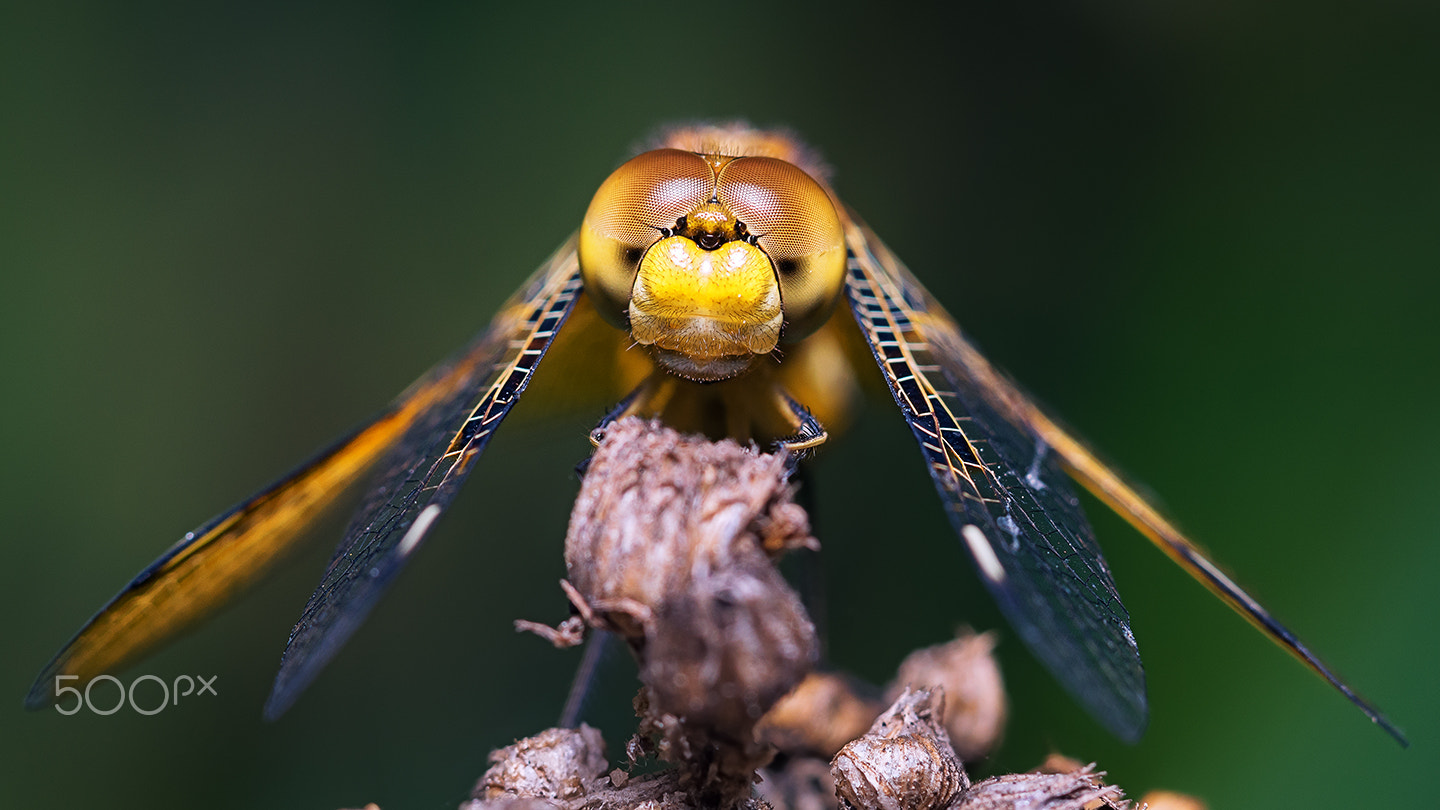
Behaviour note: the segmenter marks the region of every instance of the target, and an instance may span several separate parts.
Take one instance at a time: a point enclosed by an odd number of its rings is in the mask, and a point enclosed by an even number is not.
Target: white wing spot
[[[962,529],[961,533],[984,576],[994,582],[1003,582],[1006,577],[1005,571],[987,538],[980,528],[972,524],[967,524]]]
[[[1020,528],[1013,518],[1006,514],[997,519],[997,524],[1010,538],[1006,545],[1007,549],[1013,553],[1018,553],[1019,549],[1019,539],[1021,532]]]
[[[1047,486],[1041,477],[1041,465],[1050,447],[1042,440],[1038,440],[1035,455],[1025,477],[1025,482],[1033,489],[1039,491],[1046,490]]]
[[[398,553],[402,556],[408,556],[419,543],[441,511],[441,507],[436,504],[431,504],[422,511],[397,546]]]

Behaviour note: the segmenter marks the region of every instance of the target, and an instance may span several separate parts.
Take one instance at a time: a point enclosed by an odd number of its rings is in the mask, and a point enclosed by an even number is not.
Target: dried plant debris
[[[477,799],[497,799],[507,796],[566,799],[580,796],[586,792],[586,785],[602,778],[609,767],[604,751],[604,742],[598,730],[583,724],[577,729],[551,729],[491,753],[489,759],[491,766],[476,785],[470,796]]]
[[[1092,810],[1132,808],[1117,787],[1105,785],[1091,764],[1059,773],[1010,774],[970,784],[944,737],[942,718],[944,698],[937,690],[908,692],[875,723],[871,731],[845,748],[832,769],[814,758],[789,758],[781,768],[762,770],[754,790],[723,806],[682,769],[635,777],[606,765],[601,738],[594,729],[550,730],[492,753],[491,766],[460,810],[522,810],[526,808],[560,808],[564,810],[693,810],[726,806],[746,810],[830,810],[838,806],[852,808],[978,810]],[[1156,804],[1151,810],[1203,810],[1201,803]],[[1155,794],[1157,801],[1192,801],[1185,797]]]
[[[563,800],[533,797],[507,796],[491,800],[474,799],[461,805],[460,810],[557,810],[706,810],[712,806],[697,800],[695,796],[680,785],[676,772],[663,773],[627,779],[623,787],[607,784],[597,785],[594,790],[578,797]],[[748,798],[738,806],[737,810],[771,810],[770,806],[759,798]]]
[[[776,703],[762,719],[756,730],[757,735],[780,751],[793,756],[814,756],[829,760],[847,743],[864,734],[886,706],[878,700],[864,697],[865,687],[847,676],[831,672],[812,672],[793,690]]]
[[[1131,807],[1118,787],[1104,784],[1101,774],[1088,765],[1058,773],[1009,774],[970,784],[946,736],[944,721],[945,700],[942,688],[904,691],[888,711],[877,720],[869,733],[843,748],[832,764],[840,807],[855,810],[927,810],[934,808],[969,810],[1033,809],[1038,810],[1093,810]]]
[[[888,692],[888,710],[861,685],[837,674],[812,673],[818,649],[814,626],[772,561],[790,548],[816,547],[805,511],[793,503],[785,459],[726,442],[683,436],[656,423],[628,418],[610,426],[587,469],[567,534],[565,592],[577,614],[554,629],[526,622],[516,624],[564,647],[578,643],[589,628],[611,630],[624,638],[639,661],[642,687],[635,701],[639,729],[624,747],[630,766],[651,757],[678,766],[658,774],[636,775],[610,765],[595,729],[550,730],[497,751],[464,810],[516,809],[525,806],[586,810],[717,808],[812,810],[953,810],[1003,808],[1091,810],[1131,806],[1091,765],[1056,760],[1050,772],[997,776],[971,785],[961,760],[982,758],[996,747],[1008,709],[991,635],[964,632],[954,641],[915,652],[902,664]]]
[[[670,599],[656,611],[647,631],[640,679],[652,690],[652,705],[657,709],[734,734],[749,733],[767,710],[799,683],[815,663],[818,648],[814,630],[797,598],[774,568],[765,562],[762,567],[734,568],[697,580],[688,593]]]
[[[584,643],[587,626],[584,616],[574,615],[553,627],[537,622],[526,620],[514,620],[514,627],[519,632],[528,632],[539,636],[549,642],[558,649],[567,649]]]
[[[1103,773],[1088,768],[1057,774],[1043,773],[1008,774],[989,778],[975,784],[952,806],[952,810],[1100,810],[1105,807],[1120,810],[1132,807],[1118,787],[1103,783]]]
[[[605,759],[603,742],[597,730],[584,725],[574,730],[552,729],[491,753],[491,767],[476,785],[471,800],[459,806],[463,810],[525,810],[529,808],[558,808],[568,810],[694,810],[716,806],[684,782],[684,775],[679,770],[633,778],[620,769],[611,769]],[[734,805],[740,810],[768,810],[768,804],[749,795]]]
[[[1052,751],[1039,766],[1027,774],[1006,774],[976,783],[954,809],[1004,807],[1033,807],[1037,809],[1100,810],[1133,808],[1120,788],[1104,784],[1104,771],[1097,771],[1093,762],[1083,762]]]
[[[749,569],[760,562],[769,568],[769,555],[794,547],[814,546],[805,512],[793,502],[783,455],[759,454],[730,440],[711,442],[700,437],[684,436],[657,423],[629,417],[609,427],[590,464],[572,513],[565,554],[570,583],[600,618],[610,620],[618,633],[634,641],[643,638],[646,612],[654,612],[701,581],[724,571]]]
[[[1038,773],[1057,774],[1083,770],[1093,765],[1057,752],[1052,751],[1038,767],[1033,770]]]
[[[767,768],[768,747],[716,741],[716,731],[650,709],[644,689],[636,702],[644,733],[632,740],[632,756],[668,754],[662,758],[694,765],[710,757],[709,770],[683,767],[658,774],[634,776],[605,762],[600,734],[585,725],[578,730],[551,730],[491,754],[491,766],[462,810],[518,810],[522,807],[558,807],[567,810],[607,810],[736,807],[746,810],[830,810],[834,807],[892,809],[998,810],[1004,808],[1047,810],[1095,810],[1133,808],[1118,787],[1106,785],[1095,767],[1055,753],[1034,773],[1002,775],[971,784],[947,736],[946,697],[940,688],[907,690],[874,722],[868,732],[844,747],[831,767],[815,757],[787,755]],[[1145,797],[1152,810],[1203,810],[1203,804],[1182,795],[1156,793]],[[809,689],[847,681],[817,675]]]
[[[993,655],[995,636],[962,629],[955,640],[914,652],[903,661],[889,687],[884,690],[885,698],[893,702],[908,688],[942,687],[946,695],[945,727],[956,753],[967,763],[982,760],[999,745],[1008,709],[1000,669]],[[871,689],[839,673],[812,673],[769,711],[756,731],[780,751],[789,755],[831,758],[846,743],[863,733],[886,706],[880,700],[870,697]]]
[[[755,740],[754,726],[771,706],[800,683],[818,658],[815,630],[799,599],[772,564],[772,556],[797,547],[814,547],[805,511],[793,503],[784,456],[762,454],[736,443],[684,436],[659,424],[631,418],[611,425],[588,467],[572,515],[566,543],[567,591],[576,609],[590,626],[615,631],[626,639],[639,661],[643,692],[636,706],[641,716],[640,741],[628,747],[683,766],[681,780],[720,805],[733,805],[749,796],[756,769],[770,760],[771,748]]]
[[[869,732],[842,748],[831,763],[840,807],[850,810],[925,810],[949,807],[969,785],[968,777],[953,749],[943,724],[945,698],[943,689],[905,690],[897,701],[875,721]]]
[[[1193,797],[1186,795],[1169,791],[1151,791],[1143,796],[1140,801],[1141,807],[1150,810],[1206,810],[1205,803]]]
[[[658,424],[630,418],[611,426],[592,460],[574,508],[566,544],[566,565],[578,610],[598,626],[619,632],[636,652],[653,709],[737,735],[747,734],[767,709],[798,683],[813,666],[819,651],[814,628],[797,597],[772,565],[770,555],[813,544],[805,512],[793,503],[783,456],[760,454],[731,441],[712,442],[679,434]]]
[[[761,769],[759,782],[755,786],[756,795],[777,810],[835,810],[836,799],[834,779],[829,761],[811,757],[786,758],[780,767]]]
[[[946,699],[945,725],[951,741],[962,761],[975,762],[985,758],[997,747],[1002,737],[1008,710],[1002,676],[993,652],[997,640],[994,633],[977,634],[965,627],[953,641],[913,652],[902,663],[885,696],[893,702],[905,689],[927,686],[942,686]]]
[[[677,775],[679,785],[693,795],[702,806],[726,808],[742,804],[751,798],[758,770],[771,762],[775,752],[774,748],[756,739],[752,727],[739,734],[731,734],[719,728],[691,721],[687,718],[657,710],[649,703],[650,688],[645,686],[636,700],[637,713],[641,718],[635,735],[626,748],[632,762],[646,755],[680,766]]]
[[[1184,794],[1170,791],[1158,790],[1144,794],[1136,806],[1142,810],[1205,810],[1206,806],[1201,800]],[[1081,773],[1092,774],[1097,777],[1104,775],[1094,771],[1094,763],[1088,764],[1053,751],[1036,770],[1036,774],[1068,774]],[[1089,810],[1099,810],[1103,808],[1123,805],[1110,803],[1097,799],[1084,806]]]

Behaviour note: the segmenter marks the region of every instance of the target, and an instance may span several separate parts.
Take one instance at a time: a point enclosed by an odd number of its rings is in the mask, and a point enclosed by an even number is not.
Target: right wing
[[[502,310],[483,339],[467,355],[464,364],[470,372],[409,428],[387,459],[288,640],[279,671],[264,711],[267,720],[282,715],[356,630],[447,507],[500,424],[530,382],[531,375],[573,309],[582,288],[573,237]]]
[[[561,307],[566,313],[578,287],[572,240],[502,309],[485,332],[461,353],[435,367],[400,395],[384,412],[269,486],[191,532],[148,566],[92,617],[40,672],[25,698],[25,707],[34,710],[53,704],[60,678],[86,681],[127,666],[212,615],[272,571],[298,547],[306,529],[385,452],[397,444],[413,453],[415,437],[441,423],[449,411],[467,406],[523,354],[514,344],[531,339],[536,327],[532,317],[537,306],[554,309],[554,298],[568,296]]]

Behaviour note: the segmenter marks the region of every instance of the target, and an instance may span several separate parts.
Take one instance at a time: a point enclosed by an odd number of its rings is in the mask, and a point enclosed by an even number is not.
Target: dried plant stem
[[[1007,707],[991,636],[964,633],[955,641],[912,654],[887,691],[888,708],[862,686],[839,674],[813,672],[818,648],[815,631],[799,599],[772,565],[789,549],[815,546],[805,511],[793,502],[784,457],[758,453],[735,443],[683,436],[657,424],[629,418],[611,426],[588,468],[567,535],[565,590],[576,616],[556,628],[517,622],[561,647],[579,643],[587,629],[607,629],[625,640],[640,664],[639,727],[626,749],[631,761],[650,754],[675,767],[657,774],[634,776],[608,763],[599,733],[588,727],[549,730],[496,752],[464,810],[531,805],[580,810],[779,807],[800,810],[1034,807],[1053,810],[1128,806],[1117,787],[1106,785],[1092,765],[1053,773],[1008,774],[971,784],[962,760],[983,757],[999,742]]]

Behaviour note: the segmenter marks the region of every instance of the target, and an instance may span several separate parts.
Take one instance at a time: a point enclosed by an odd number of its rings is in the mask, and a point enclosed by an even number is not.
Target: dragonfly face
[[[736,376],[776,349],[782,339],[792,344],[812,334],[829,316],[843,288],[845,252],[840,218],[826,190],[804,170],[780,158],[761,155],[737,157],[709,152],[717,147],[699,141],[694,152],[668,147],[643,153],[621,166],[600,187],[587,211],[579,234],[579,263],[587,292],[608,322],[628,328],[637,344],[650,347],[657,362],[670,372],[692,380],[713,381]]]
[[[1150,504],[985,360],[944,310],[868,228],[836,198],[809,152],[788,136],[734,126],[671,130],[658,148],[626,162],[598,190],[580,229],[503,308],[470,345],[423,376],[378,416],[269,487],[183,537],[95,615],[41,673],[25,701],[32,709],[53,703],[61,678],[86,680],[123,666],[202,619],[279,563],[318,514],[372,466],[378,467],[370,489],[288,642],[265,715],[273,718],[286,710],[360,624],[437,522],[575,311],[589,311],[647,348],[657,368],[615,412],[642,412],[681,422],[687,400],[725,411],[719,432],[746,438],[769,434],[791,449],[819,444],[826,434],[809,412],[833,413],[829,399],[853,371],[824,341],[832,329],[845,329],[862,341],[911,431],[952,526],[1017,635],[1099,721],[1125,740],[1139,737],[1147,718],[1144,672],[1126,611],[1069,480],[1090,489],[1188,572],[1332,685],[1402,743],[1400,733],[1204,555]]]

